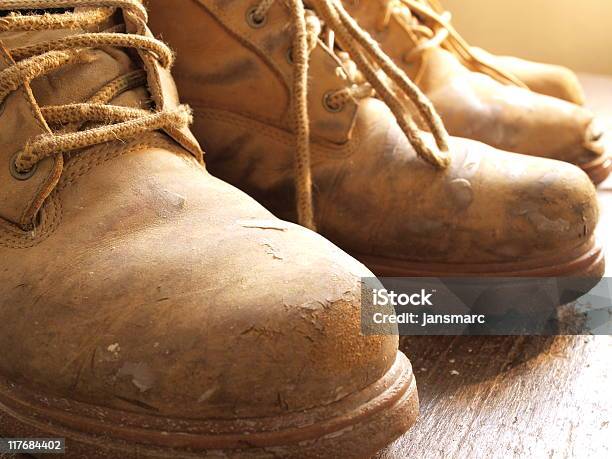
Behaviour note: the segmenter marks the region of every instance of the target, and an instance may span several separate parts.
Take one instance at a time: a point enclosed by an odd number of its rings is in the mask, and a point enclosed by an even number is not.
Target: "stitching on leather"
[[[42,181],[29,201],[20,215],[20,221],[24,221],[26,215],[42,191],[42,189],[48,185],[49,178],[52,176],[56,166],[56,160],[52,159],[53,164],[49,175]],[[39,113],[35,110],[30,97],[24,86],[20,86],[17,91],[19,92],[25,101],[35,123],[45,132],[49,132],[48,126],[42,123],[39,117]],[[0,58],[4,64],[8,66],[13,64],[7,57],[4,52],[0,52]]]
[[[41,210],[43,214],[41,225],[36,227],[34,231],[23,231],[17,226],[0,219],[0,246],[15,249],[22,249],[34,247],[42,242],[55,232],[61,221],[63,216],[63,209],[60,198],[56,190],[47,199]]]
[[[198,5],[212,16],[213,21],[219,23],[221,27],[225,29],[228,34],[233,37],[246,48],[255,54],[263,61],[265,65],[275,73],[281,86],[285,93],[287,102],[283,108],[284,115],[280,119],[267,117],[258,113],[262,120],[267,121],[271,124],[275,124],[281,122],[291,111],[291,92],[290,83],[291,77],[286,75],[276,60],[271,58],[271,55],[262,49],[255,32],[250,31],[246,32],[229,28],[232,24],[231,18],[232,14],[225,13],[225,10],[213,4],[209,6],[201,0],[197,0]],[[338,66],[342,67],[342,64],[338,58],[332,54],[326,54],[326,56],[332,59]],[[175,79],[180,81],[180,75],[176,75]],[[350,131],[351,122],[345,131]],[[337,84],[343,84],[339,80]],[[188,105],[193,105],[190,101]]]
[[[286,126],[281,123],[282,120],[265,116],[265,114],[257,113],[257,111],[247,111],[239,110],[233,107],[225,107],[217,103],[204,100],[199,94],[199,100],[195,101],[186,98],[185,103],[194,110],[195,115],[195,107],[199,107],[206,110],[211,110],[229,113],[249,119],[254,119],[263,124],[267,124],[277,129],[281,130],[288,129],[289,125]],[[289,116],[286,109],[284,117]]]
[[[25,208],[20,217],[21,222],[25,221],[26,215],[36,200],[37,197],[41,194],[43,189],[49,185],[48,180],[53,174],[57,165],[57,159],[51,158],[52,163],[52,167],[49,174],[45,180],[43,180],[33,195],[33,199],[31,199],[29,203]]]
[[[218,121],[249,130],[256,126],[255,132],[261,133],[281,143],[285,146],[290,147],[294,146],[293,134],[289,133],[254,120],[245,118],[235,114],[206,108],[192,103],[192,107],[196,116],[211,120]],[[355,138],[354,138],[339,146],[328,143],[326,145],[322,144],[325,141],[321,141],[315,147],[317,154],[334,158],[351,157],[355,150]],[[358,137],[356,134],[357,129],[354,129],[354,137]]]
[[[182,149],[175,146],[161,134],[153,133],[146,139],[141,139],[137,142],[118,148],[115,142],[102,146],[98,151],[91,155],[85,160],[83,156],[75,158],[69,162],[59,183],[57,189],[60,191],[72,184],[76,183],[78,179],[85,175],[100,165],[124,155],[146,148],[161,148],[168,149],[174,153],[182,155],[190,155]]]
[[[290,98],[290,89],[286,77],[280,68],[259,46],[256,42],[256,36],[254,32],[248,33],[240,33],[230,28],[229,24],[231,24],[230,15],[226,14],[222,9],[215,5],[209,6],[198,0],[198,4],[208,12],[213,18],[213,20],[217,22],[232,36],[262,59],[277,77],[280,84],[286,93],[287,99],[287,103],[283,110],[285,114],[289,112],[291,105]],[[217,17],[224,19],[219,21]],[[280,120],[273,120],[276,122]]]
[[[244,118],[239,115],[235,115],[231,113],[227,112],[212,111],[209,109],[195,105],[192,106],[196,115],[204,118],[228,123],[236,126],[240,126],[243,128],[247,128],[257,124],[258,132],[263,132],[267,136],[271,137],[286,146],[291,146],[295,143],[292,139],[293,135],[288,133],[283,135],[280,128],[274,128],[262,123]]]
[[[106,144],[98,151],[94,161],[89,154],[85,161],[82,155],[69,162],[56,188],[45,201],[41,209],[43,213],[43,219],[41,225],[36,228],[36,232],[22,230],[17,226],[0,218],[0,246],[15,249],[31,248],[39,244],[49,237],[58,228],[63,216],[63,210],[60,192],[100,165],[124,155],[146,148],[162,148],[170,151],[178,155],[191,167],[202,172],[203,169],[190,154],[175,144],[162,134],[154,133],[148,138],[122,148],[117,148],[116,144]]]

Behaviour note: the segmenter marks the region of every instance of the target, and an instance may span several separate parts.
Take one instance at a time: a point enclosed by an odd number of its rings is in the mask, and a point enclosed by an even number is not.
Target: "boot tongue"
[[[123,49],[107,47],[103,49],[86,49],[82,51],[83,62],[64,66],[49,74],[31,82],[31,87],[38,104],[42,106],[57,105],[86,102],[104,86],[118,77],[143,68],[137,56],[133,57]],[[0,34],[0,38],[9,49],[27,45],[46,42],[68,36],[89,32],[100,31],[98,26],[95,30],[73,29],[65,29],[6,33]],[[150,96],[146,88],[140,87],[123,93],[110,103],[114,105],[144,108],[149,106]],[[103,26],[105,30],[124,24],[121,12],[116,12]],[[73,11],[70,8],[65,10],[45,10],[44,13],[59,14]],[[74,14],[93,10],[93,8],[74,8]]]

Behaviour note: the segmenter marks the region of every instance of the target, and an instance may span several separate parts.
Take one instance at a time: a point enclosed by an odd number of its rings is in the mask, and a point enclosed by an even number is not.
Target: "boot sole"
[[[382,257],[367,256],[351,253],[378,276],[387,277],[490,277],[584,277],[601,278],[605,270],[605,262],[602,249],[593,238],[584,244],[571,250],[556,255],[547,259],[524,262],[480,264],[464,264],[422,263]]]
[[[66,458],[102,458],[197,458],[213,456],[237,458],[250,457],[293,457],[297,458],[364,457],[373,454],[407,431],[414,423],[418,414],[418,396],[410,361],[399,351],[394,364],[382,378],[364,389],[329,405],[273,417],[259,418],[199,420],[168,418],[105,408],[36,393],[4,380],[0,380],[0,436],[9,437],[66,438]]]
[[[498,295],[496,303],[486,306],[492,315],[518,312],[540,318],[544,311],[551,307],[557,307],[573,302],[586,294],[598,284],[605,272],[605,261],[602,249],[594,240],[566,253],[558,255],[547,260],[513,263],[489,264],[452,264],[414,263],[386,258],[354,256],[360,260],[379,277],[434,278],[475,278],[477,283],[479,278],[500,278],[499,290],[490,290]],[[550,304],[550,300],[546,299],[539,303],[533,299],[534,283],[536,278],[556,278],[559,291],[558,304]],[[508,288],[512,290],[512,301],[507,301]]]
[[[599,185],[601,183],[606,180],[612,171],[612,157],[606,155],[588,163],[584,164],[580,166],[589,176],[591,180],[595,185]]]

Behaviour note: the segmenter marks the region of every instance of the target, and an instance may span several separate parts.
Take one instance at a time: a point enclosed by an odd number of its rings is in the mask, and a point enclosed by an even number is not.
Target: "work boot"
[[[278,219],[246,195],[205,172],[201,150],[188,129],[189,111],[176,103],[176,91],[168,69],[173,57],[168,47],[153,38],[146,26],[146,13],[138,0],[50,0],[35,3],[49,9],[32,11],[30,1],[0,2],[0,98],[1,104],[0,233],[0,437],[66,437],[66,458],[86,458],[301,457],[361,456],[371,454],[407,430],[417,415],[417,395],[409,361],[398,350],[397,336],[362,336],[360,325],[361,277],[373,277],[367,269],[317,234]]]
[[[499,74],[500,72],[515,78],[534,92],[565,100],[578,105],[583,105],[585,101],[583,89],[576,74],[568,68],[562,66],[530,61],[516,57],[495,55],[488,52],[481,48],[470,46],[467,43],[451,25],[451,13],[445,10],[440,0],[427,0],[430,6],[447,21],[447,24],[458,41],[463,42],[465,51],[463,55],[467,58],[465,62],[468,67],[475,71],[484,71],[491,70]]]
[[[413,79],[433,103],[451,134],[480,141],[503,150],[561,160],[575,164],[584,169],[596,184],[602,182],[612,170],[612,159],[605,150],[604,134],[590,111],[571,103],[531,91],[517,78],[479,58],[454,30],[448,21],[449,17],[436,13],[425,0],[344,0],[348,11],[380,44],[385,52]]]
[[[393,63],[344,11],[338,1],[312,0],[305,12],[302,0],[282,1],[148,0],[153,31],[168,40],[178,56],[174,71],[181,95],[195,109],[194,135],[203,141],[211,172],[238,186],[282,217],[313,228],[367,264],[376,274],[399,276],[511,275],[516,276],[602,275],[603,259],[593,234],[599,216],[595,190],[585,173],[569,163],[503,152],[475,141],[448,137],[430,103]],[[409,97],[431,134],[417,129],[405,102]],[[340,42],[344,51],[339,52],[335,42]],[[372,96],[373,87],[381,99]]]
[[[479,61],[492,68],[496,68],[516,78],[529,89],[534,92],[564,100],[577,105],[584,105],[585,99],[583,88],[576,74],[569,68],[559,65],[536,62],[512,56],[494,55],[481,48],[475,47],[470,47],[471,52],[475,55]]]

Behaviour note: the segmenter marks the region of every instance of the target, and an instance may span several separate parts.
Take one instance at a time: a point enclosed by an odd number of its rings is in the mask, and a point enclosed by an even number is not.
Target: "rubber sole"
[[[493,277],[586,277],[601,278],[605,270],[605,262],[602,248],[592,239],[580,246],[546,259],[520,262],[477,264],[455,264],[415,262],[384,257],[364,256],[354,253],[350,254],[358,259],[379,277]]]
[[[66,457],[94,459],[163,458],[192,458],[213,457],[248,458],[289,457],[293,458],[366,457],[373,454],[407,431],[414,423],[418,414],[418,396],[410,361],[399,351],[394,364],[381,379],[362,390],[331,404],[301,412],[266,418],[200,420],[167,418],[104,408],[36,393],[5,380],[0,380],[0,437],[66,437]]]
[[[472,282],[471,287],[474,291],[487,292],[486,301],[476,307],[493,317],[503,317],[505,313],[524,314],[523,320],[528,317],[541,319],[554,308],[573,302],[588,293],[599,283],[605,272],[605,261],[602,249],[593,240],[574,249],[547,259],[527,262],[491,264],[449,264],[417,263],[386,258],[354,256],[360,260],[379,277],[429,278],[446,279],[454,285],[464,288]],[[558,296],[552,304],[550,296],[535,297],[534,292],[545,285],[550,292],[551,285],[555,285]],[[538,281],[543,278],[552,278],[553,283]],[[499,282],[490,281],[498,277]],[[459,280],[466,277],[466,282]]]
[[[606,180],[612,171],[612,157],[607,155],[585,164],[580,166],[589,176],[592,181],[595,185],[599,185],[601,183]]]

